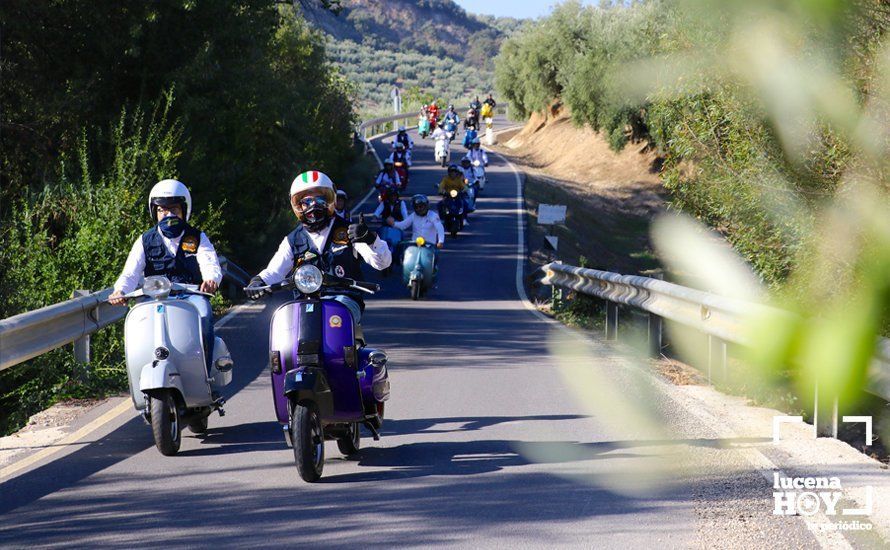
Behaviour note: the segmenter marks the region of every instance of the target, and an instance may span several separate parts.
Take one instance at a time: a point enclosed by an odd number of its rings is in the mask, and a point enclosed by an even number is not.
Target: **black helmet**
[[[466,167],[470,165],[471,163],[470,159],[467,157],[463,157],[460,162],[462,164],[461,165]]]
[[[416,213],[422,216],[426,215],[429,209],[429,199],[425,195],[421,194],[417,194],[412,197],[411,203],[413,208]]]

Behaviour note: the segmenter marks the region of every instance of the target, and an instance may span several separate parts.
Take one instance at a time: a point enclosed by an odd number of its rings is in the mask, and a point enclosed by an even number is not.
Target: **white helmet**
[[[406,131],[406,127],[404,125],[400,125],[398,128],[399,133],[400,132],[404,132]]]
[[[154,185],[149,194],[148,201],[149,211],[153,221],[157,222],[156,209],[157,206],[170,206],[178,204],[183,208],[183,213],[186,221],[188,221],[192,212],[192,203],[190,193],[187,187],[180,181],[173,179],[167,179],[161,181]]]
[[[299,200],[306,196],[310,190],[312,195],[319,195],[323,196],[327,204],[327,209],[332,216],[335,208],[336,193],[334,185],[331,179],[326,175],[319,171],[311,170],[299,174],[293,181],[290,188],[290,202],[296,216],[305,223],[303,213],[298,207]]]

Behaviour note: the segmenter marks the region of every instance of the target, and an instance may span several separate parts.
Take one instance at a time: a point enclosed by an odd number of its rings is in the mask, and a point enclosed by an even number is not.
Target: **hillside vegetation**
[[[800,157],[796,147],[789,148],[763,104],[737,80],[720,73],[721,59],[698,60],[695,56],[721,50],[726,30],[702,20],[713,15],[715,22],[730,20],[700,7],[701,18],[687,16],[683,2],[655,1],[595,8],[569,2],[556,9],[552,16],[506,40],[496,61],[497,88],[515,111],[525,115],[545,109],[556,97],[570,108],[574,122],[604,133],[614,149],[621,149],[631,140],[648,140],[665,158],[662,177],[674,206],[694,215],[726,236],[768,285],[776,286],[787,279],[801,259],[799,253],[814,222],[812,207],[832,196],[852,162],[849,142],[823,119],[814,118]],[[797,14],[812,34],[821,33],[822,44],[839,44],[833,60],[851,87],[864,99],[873,72],[875,48],[889,21],[878,0],[825,4],[837,10],[830,30]],[[671,56],[688,56],[690,63],[703,63],[688,72],[702,80],[679,93],[636,93],[632,79],[645,77],[672,63]],[[740,9],[741,2],[729,2],[727,14]],[[779,9],[798,10],[796,1]],[[709,73],[706,64],[713,64],[718,68]],[[764,1],[752,5],[779,5]]]
[[[366,111],[382,110],[390,104],[390,91],[395,83],[405,92],[413,88],[442,99],[463,103],[474,93],[483,94],[493,89],[493,60],[504,37],[521,26],[520,20],[508,18],[478,17],[469,14],[451,0],[343,0],[340,14],[335,15],[317,6],[308,10],[307,19],[328,36],[328,50],[331,60],[350,80],[358,85],[357,96],[362,109]]]

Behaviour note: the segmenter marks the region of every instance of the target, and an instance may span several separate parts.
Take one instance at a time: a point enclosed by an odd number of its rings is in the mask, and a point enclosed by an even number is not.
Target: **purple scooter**
[[[283,426],[288,444],[293,447],[296,465],[302,479],[308,482],[317,481],[321,476],[324,464],[324,440],[335,439],[342,454],[349,456],[358,453],[360,444],[360,426],[364,425],[377,441],[384,416],[384,402],[388,399],[390,387],[386,365],[388,357],[382,352],[366,347],[360,327],[355,325],[349,309],[341,303],[326,296],[347,289],[373,293],[380,289],[378,285],[325,274],[312,263],[302,263],[290,278],[281,283],[264,287],[268,291],[291,290],[300,297],[277,308],[271,321],[270,354],[273,398],[277,419]]]

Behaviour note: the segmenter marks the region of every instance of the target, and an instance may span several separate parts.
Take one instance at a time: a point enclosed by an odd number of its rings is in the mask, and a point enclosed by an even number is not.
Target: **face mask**
[[[157,225],[162,234],[166,237],[172,239],[181,236],[185,229],[186,225],[185,221],[174,215],[168,215],[161,220]]]

